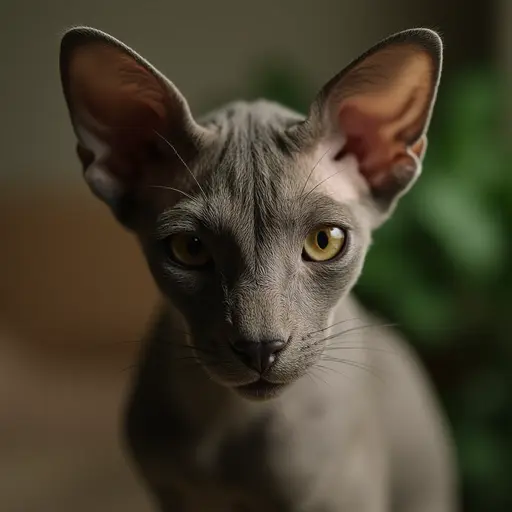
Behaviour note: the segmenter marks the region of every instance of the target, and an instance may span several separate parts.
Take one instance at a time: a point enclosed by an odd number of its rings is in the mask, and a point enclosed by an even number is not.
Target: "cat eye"
[[[345,245],[346,236],[344,231],[339,227],[323,226],[310,232],[306,238],[303,249],[303,257],[308,260],[318,262],[322,262],[331,260],[340,254]]]
[[[188,233],[180,233],[178,234],[171,235],[167,241],[169,250],[172,258],[178,263],[186,267],[193,268],[201,268],[211,263],[212,259],[211,255],[199,237],[194,234]]]

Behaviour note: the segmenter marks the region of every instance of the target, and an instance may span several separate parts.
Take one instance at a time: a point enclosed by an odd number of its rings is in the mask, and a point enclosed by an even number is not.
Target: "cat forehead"
[[[253,229],[256,224],[262,227],[278,226],[283,222],[312,218],[318,221],[344,219],[350,224],[354,224],[354,214],[351,205],[325,190],[324,186],[315,186],[333,171],[318,164],[319,152],[324,150],[324,145],[303,147],[293,134],[288,133],[288,129],[305,120],[304,116],[273,102],[262,100],[251,103],[234,102],[201,118],[201,124],[216,132],[209,146],[204,149],[192,171],[198,178],[202,189],[197,188],[189,173],[182,173],[196,196],[191,201],[182,196],[178,210],[197,219],[214,229],[245,232]],[[302,201],[303,196],[309,196],[307,201]],[[307,194],[310,190],[315,193]]]
[[[293,184],[293,169],[300,153],[293,136],[289,134],[288,129],[304,119],[301,115],[272,102],[262,100],[250,103],[236,102],[210,114],[201,120],[202,124],[215,132],[210,145],[202,153],[199,164],[202,179],[217,192],[221,189],[234,191],[241,190],[246,192],[256,187],[273,189],[276,193],[279,186],[289,186]]]
[[[289,130],[306,119],[302,115],[274,102],[260,100],[252,103],[235,102],[211,114],[202,122],[218,131],[213,146],[204,156],[204,175],[219,193],[219,188],[244,193],[253,190],[255,196],[272,200],[290,196],[308,185],[342,203],[356,201],[367,192],[367,187],[359,173],[355,159],[346,159],[342,164],[333,162],[336,153],[341,147],[339,141],[320,139],[311,145],[297,136],[297,131]]]
[[[201,124],[219,128],[236,127],[241,131],[248,130],[256,126],[265,127],[272,126],[277,129],[285,129],[289,126],[298,122],[302,121],[305,117],[301,114],[286,107],[276,102],[263,99],[252,101],[234,101],[229,103],[218,109],[212,111],[204,116],[200,120]]]

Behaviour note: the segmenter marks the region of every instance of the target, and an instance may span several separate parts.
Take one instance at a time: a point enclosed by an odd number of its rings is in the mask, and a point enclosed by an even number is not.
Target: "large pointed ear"
[[[402,32],[390,37],[374,47],[353,62],[324,86],[312,106],[309,117],[304,126],[314,138],[327,140],[335,146],[338,158],[351,154],[356,157],[360,173],[367,185],[372,204],[380,217],[389,213],[398,198],[410,187],[421,171],[421,162],[426,150],[426,134],[436,96],[442,64],[442,41],[436,33],[427,29],[415,29]]]
[[[118,218],[123,216],[134,190],[148,177],[144,175],[157,155],[164,139],[172,142],[174,149],[184,156],[197,148],[208,132],[194,121],[186,101],[174,85],[135,52],[112,37],[100,31],[85,27],[70,29],[64,36],[61,43],[60,68],[63,89],[78,142],[77,151],[83,166],[85,178],[93,192],[111,206]]]

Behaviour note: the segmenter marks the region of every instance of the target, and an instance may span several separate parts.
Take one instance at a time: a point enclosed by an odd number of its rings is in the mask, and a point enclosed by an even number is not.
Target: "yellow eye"
[[[171,236],[169,240],[169,246],[173,259],[184,266],[196,268],[205,266],[212,260],[211,256],[206,247],[196,235],[185,233],[179,233]]]
[[[323,226],[309,233],[304,244],[304,254],[307,259],[318,262],[331,260],[339,254],[345,245],[345,234],[343,230],[337,227]]]

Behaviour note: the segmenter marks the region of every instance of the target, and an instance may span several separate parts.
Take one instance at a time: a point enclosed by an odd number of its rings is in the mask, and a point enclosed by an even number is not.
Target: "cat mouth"
[[[281,391],[286,387],[286,384],[280,384],[272,383],[262,378],[252,383],[245,385],[239,386],[235,388],[242,396],[253,399],[259,400],[263,400],[274,397]]]

